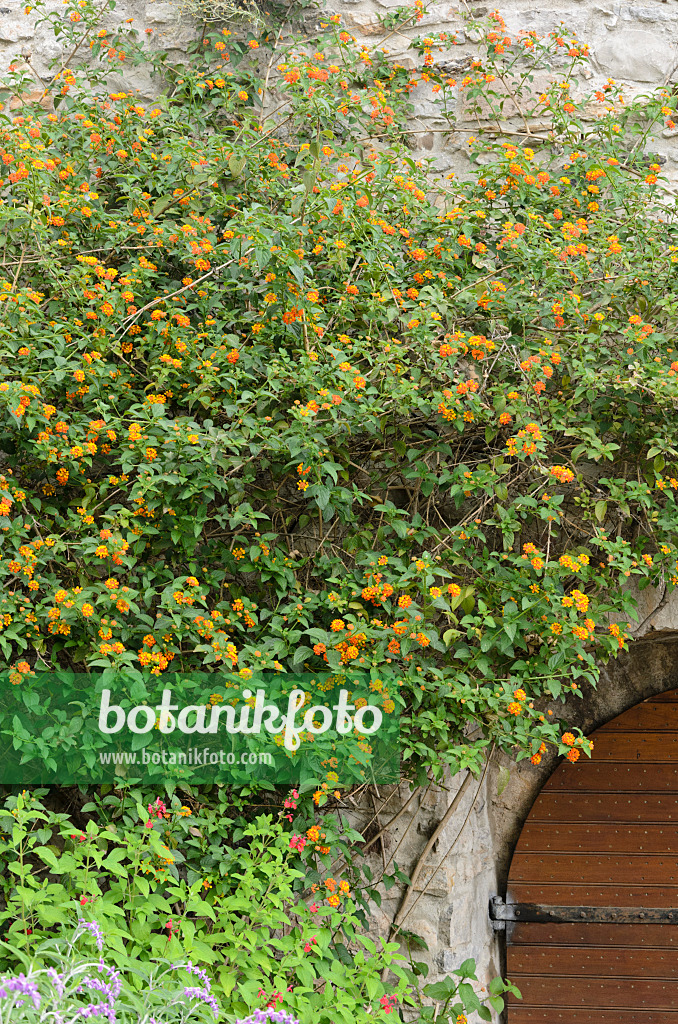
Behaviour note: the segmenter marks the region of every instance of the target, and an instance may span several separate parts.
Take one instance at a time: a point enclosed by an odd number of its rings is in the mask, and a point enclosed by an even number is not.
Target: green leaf
[[[156,217],[163,213],[167,209],[177,200],[171,195],[166,195],[157,199],[153,205],[152,210],[153,216]]]
[[[33,853],[38,856],[41,860],[51,868],[58,870],[59,868],[59,860],[54,850],[49,847],[41,846],[34,849]]]
[[[423,990],[424,995],[439,1002],[445,1002],[457,992],[457,983],[452,977],[448,977],[442,981],[432,984],[426,985]]]
[[[476,975],[476,961],[472,958],[468,958],[452,973],[462,978],[468,978],[473,980],[477,980]]]
[[[293,659],[293,666],[297,666],[308,658],[313,657],[313,650],[307,646],[300,646],[295,651]]]
[[[320,509],[325,509],[329,502],[331,492],[329,488],[323,485],[316,485],[316,503]]]
[[[237,158],[233,153],[228,160],[228,167],[234,177],[239,177],[241,174],[246,164],[246,158],[242,156]]]

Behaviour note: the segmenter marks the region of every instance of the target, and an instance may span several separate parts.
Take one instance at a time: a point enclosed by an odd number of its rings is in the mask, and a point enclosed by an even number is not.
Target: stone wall
[[[575,36],[590,45],[592,60],[575,83],[573,94],[604,85],[609,77],[624,85],[627,99],[678,79],[678,0],[639,0],[555,0],[543,9],[532,0],[505,0],[499,7],[510,33],[531,29],[542,35],[563,21]],[[468,17],[481,17],[496,5],[480,5],[472,0],[439,0],[428,5],[424,19],[415,26],[389,35],[384,44],[394,61],[415,67],[416,55],[407,51],[412,37],[443,30],[456,33],[457,44],[435,59],[463,67],[464,59],[474,54],[476,35],[468,26]],[[180,13],[180,0],[118,0],[116,11],[107,16],[110,24],[129,19],[142,36],[149,28],[148,45],[162,47],[178,58],[199,29],[195,22]],[[18,54],[28,58],[38,80],[48,78],[48,60],[58,55],[58,45],[42,30],[35,32],[31,17],[24,14],[24,0],[0,0],[0,68]],[[412,140],[418,156],[434,157],[436,170],[463,174],[467,168],[463,147],[469,132],[442,133],[449,125],[440,117],[432,98],[416,90]],[[326,11],[341,14],[343,23],[361,43],[378,44],[383,31],[378,17],[403,4],[403,0],[324,0]],[[652,146],[665,160],[664,173],[678,181],[678,129],[664,131]],[[117,87],[138,90],[142,98],[150,98],[154,89],[149,75],[142,70],[131,69]],[[458,127],[471,126],[472,118],[457,96]],[[54,10],[61,10],[61,3],[49,0]]]
[[[415,959],[428,960],[432,970],[428,980],[436,980],[471,955],[477,960],[484,982],[504,969],[502,935],[494,932],[488,914],[489,897],[503,893],[511,856],[525,816],[555,763],[512,765],[496,757],[482,783],[470,779],[454,811],[423,864],[402,922],[403,928],[424,938],[430,952],[415,952]],[[678,71],[678,0],[631,2],[624,0],[556,0],[542,9],[532,0],[506,0],[500,8],[510,32],[526,29],[546,33],[563,20],[573,33],[591,46],[592,61],[578,82],[581,90],[604,84],[609,77],[626,84],[627,98],[671,82]],[[566,707],[553,703],[553,712],[590,731],[647,696],[678,685],[675,639],[678,635],[678,602],[666,602],[662,593],[646,591],[640,597],[641,641],[605,672],[598,691],[582,705],[573,700]],[[354,824],[377,830],[399,811],[400,815],[369,854],[376,877],[395,860],[406,873],[412,872],[463,780],[460,776],[447,787],[418,794],[404,811],[410,792],[380,793],[377,802],[353,812]],[[23,15],[24,0],[0,0],[0,67],[20,55],[34,71],[37,88],[48,76],[49,60],[60,55],[57,43],[43,31],[35,32],[30,16]],[[148,45],[164,47],[177,58],[199,30],[195,22],[179,13],[178,3],[161,0],[120,0],[108,23],[130,19],[140,33],[151,28]],[[414,29],[393,34],[385,43],[394,60],[406,64],[414,59],[407,51],[410,37],[435,30],[455,31],[460,44],[450,50],[448,59],[460,62],[474,52],[474,36],[463,15],[480,16],[492,8],[443,0],[430,5],[423,21]],[[417,96],[414,123],[419,156],[433,156],[438,171],[465,173],[464,132],[446,136],[432,101]],[[344,25],[360,40],[374,45],[382,32],[378,18],[403,0],[328,0],[331,13],[341,13]],[[373,919],[374,932],[387,934],[407,892],[397,885],[384,892],[382,906]],[[664,132],[653,145],[666,158],[665,172],[678,180],[678,132]],[[153,83],[144,69],[130,69],[112,87],[138,91],[143,99],[153,95]],[[471,122],[459,103],[459,125]]]

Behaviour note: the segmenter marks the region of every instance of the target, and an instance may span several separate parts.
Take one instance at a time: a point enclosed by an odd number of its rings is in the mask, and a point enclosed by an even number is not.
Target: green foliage
[[[587,48],[562,35],[508,37],[498,15],[487,21],[478,59],[458,87],[478,121],[468,149],[476,170],[467,182],[440,182],[407,149],[411,91],[432,89],[452,129],[455,87],[428,37],[414,42],[424,65],[414,73],[356,45],[332,18],[316,41],[263,30],[257,40],[211,31],[181,67],[127,34],[105,35],[93,8],[70,5],[67,21],[43,14],[69,42],[90,44],[87,65],[60,68],[52,86],[55,114],[26,98],[27,77],[17,64],[6,85],[26,105],[6,118],[2,141],[7,178],[0,222],[7,276],[2,293],[0,406],[3,654],[18,683],[40,667],[138,667],[154,676],[171,669],[279,670],[392,666],[403,680],[403,767],[415,780],[482,764],[489,745],[536,761],[550,744],[574,760],[589,744],[573,731],[566,742],[548,704],[596,683],[600,664],[623,647],[634,608],[627,581],[676,583],[677,363],[674,357],[676,231],[673,212],[662,203],[658,165],[644,152],[653,126],[672,116],[676,100],[667,89],[620,107],[616,87],[576,99],[573,85]],[[104,86],[120,57],[153,66],[169,85],[150,111]],[[554,83],[539,97],[530,90],[533,74],[550,67]],[[505,124],[509,110],[522,112],[525,133]],[[423,13],[420,2],[396,18],[413,24]]]
[[[498,978],[493,978],[488,987],[488,994],[484,1000],[480,999],[471,982],[477,982],[476,965],[474,959],[467,959],[440,982],[424,985],[411,1002],[418,1007],[421,1021],[432,1022],[436,1024],[465,1024],[468,1015],[475,1014],[483,1021],[492,1021],[493,1017],[492,1011],[500,1014],[504,1008],[504,994],[510,993],[520,998],[520,992],[515,986]],[[411,964],[414,978],[426,977],[428,970],[426,963],[413,963]],[[422,995],[431,1001],[423,1003]]]
[[[78,785],[89,790],[102,782],[191,785],[210,782],[239,786],[252,784],[269,791],[286,784],[323,794],[337,790],[340,766],[342,788],[372,782],[382,784],[400,781],[399,735],[396,709],[402,702],[397,677],[349,673],[274,673],[244,681],[237,675],[191,672],[189,676],[166,672],[161,683],[172,711],[164,734],[157,679],[131,667],[94,674],[74,674],[67,670],[23,676],[22,687],[14,687],[0,674],[0,777],[5,783]],[[392,698],[374,695],[388,684],[394,691]],[[138,731],[131,731],[128,724],[139,708]]]
[[[56,925],[76,925],[80,917],[98,922],[109,948],[108,958],[123,974],[134,991],[143,989],[144,977],[135,967],[188,958],[207,968],[223,1011],[240,1016],[284,993],[284,1005],[303,1022],[372,1020],[386,994],[398,1001],[410,986],[396,943],[370,939],[365,932],[365,917],[346,884],[323,888],[327,898],[311,895],[306,872],[296,864],[289,833],[270,815],[227,817],[226,791],[219,790],[217,798],[193,811],[174,797],[169,807],[158,799],[145,808],[141,792],[109,793],[83,809],[91,815],[83,831],[66,814],[47,810],[39,798],[46,791],[9,798],[0,814],[0,870],[2,894],[0,972],[12,971],[17,962],[47,965],[40,942],[51,937]],[[328,823],[322,837],[328,852],[315,859],[317,867],[330,865],[329,852],[347,852]],[[384,984],[380,977],[388,968],[396,983]]]

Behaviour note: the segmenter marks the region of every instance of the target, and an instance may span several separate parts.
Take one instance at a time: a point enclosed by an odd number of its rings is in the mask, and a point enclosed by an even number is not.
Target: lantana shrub
[[[675,584],[677,360],[674,346],[676,237],[673,211],[664,200],[660,165],[649,153],[652,129],[672,119],[676,100],[668,88],[626,104],[613,83],[592,97],[585,93],[586,48],[566,31],[509,35],[499,15],[491,15],[468,75],[453,83],[436,48],[454,47],[454,39],[417,38],[420,68],[408,71],[379,50],[359,46],[332,15],[314,39],[267,27],[249,38],[210,28],[181,66],[129,32],[103,30],[87,1],[37,15],[53,24],[70,56],[40,98],[19,61],[6,79],[0,236],[4,245],[0,322],[2,453],[0,646],[15,685],[40,696],[40,672],[54,666],[135,671],[147,677],[208,666],[249,678],[255,671],[390,666],[405,707],[402,729],[404,768],[416,780],[482,764],[489,746],[538,762],[549,748],[574,760],[591,745],[548,705],[595,684],[601,663],[625,647],[633,611],[628,582]],[[471,111],[468,180],[442,180],[411,155],[407,116],[414,91],[438,102],[453,131],[456,105]],[[151,63],[167,86],[150,106],[105,85],[112,67]],[[393,25],[416,26],[424,6],[392,14]],[[532,94],[533,74],[547,70],[553,79],[545,94]]]

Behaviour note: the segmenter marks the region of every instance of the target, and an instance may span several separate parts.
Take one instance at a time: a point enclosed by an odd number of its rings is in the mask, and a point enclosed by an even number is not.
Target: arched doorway
[[[507,974],[523,993],[523,1001],[512,1000],[507,1014],[511,1024],[678,1024],[678,689],[641,702],[594,732],[594,757],[573,765],[563,762],[545,784],[524,824],[509,870],[506,903],[498,915],[506,920]]]

